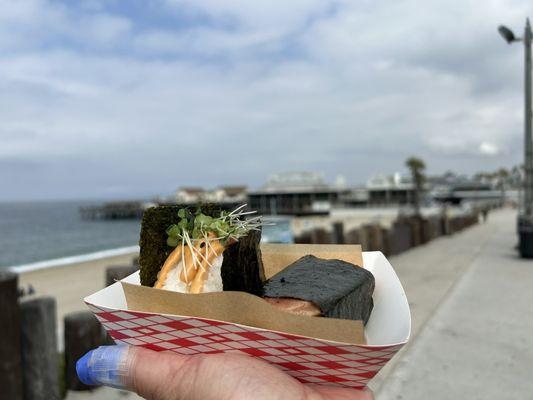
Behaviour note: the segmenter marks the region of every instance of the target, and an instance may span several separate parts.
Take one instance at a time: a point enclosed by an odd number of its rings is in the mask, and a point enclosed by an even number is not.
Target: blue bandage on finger
[[[90,351],[77,361],[76,366],[76,370],[79,378],[85,385],[103,385],[118,388],[125,388],[127,380],[129,376],[133,359],[129,346],[102,346],[98,348]]]

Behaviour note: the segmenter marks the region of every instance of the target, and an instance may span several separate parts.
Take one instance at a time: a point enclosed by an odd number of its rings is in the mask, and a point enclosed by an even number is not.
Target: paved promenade
[[[517,239],[515,231],[516,213],[508,209],[490,214],[488,222],[451,237],[441,239],[391,259],[404,285],[412,307],[413,321],[413,337],[410,343],[391,365],[376,378],[372,385],[378,400],[398,399],[444,399],[533,399],[531,372],[533,361],[533,261],[520,259],[514,249]]]

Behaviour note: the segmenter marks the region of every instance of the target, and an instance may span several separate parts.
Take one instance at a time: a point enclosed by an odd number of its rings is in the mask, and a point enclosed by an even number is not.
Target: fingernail
[[[118,388],[124,388],[126,380],[129,375],[131,365],[130,346],[102,346],[98,348],[90,351],[77,361],[76,366],[76,370],[79,378],[85,385],[103,385]]]

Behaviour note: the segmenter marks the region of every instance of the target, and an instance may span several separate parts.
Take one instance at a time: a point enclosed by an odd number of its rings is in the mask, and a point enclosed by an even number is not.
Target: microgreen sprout
[[[205,256],[198,251],[192,251],[192,255],[195,263],[198,261],[197,256],[206,260],[208,252],[212,251],[210,241],[219,240],[223,244],[230,243],[238,240],[253,230],[259,230],[264,224],[261,216],[256,216],[249,218],[245,217],[257,213],[254,211],[245,211],[246,204],[243,204],[230,212],[226,211],[220,211],[219,216],[214,217],[203,214],[201,207],[197,208],[194,213],[189,209],[183,208],[178,211],[179,222],[168,227],[166,231],[168,237],[167,244],[173,248],[181,244],[188,247],[192,250],[194,247],[194,242],[201,241],[205,243],[206,251]]]

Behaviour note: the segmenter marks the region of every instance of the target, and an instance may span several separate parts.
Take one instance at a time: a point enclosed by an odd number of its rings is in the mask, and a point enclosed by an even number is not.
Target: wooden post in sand
[[[4,271],[0,271],[0,380],[0,397],[12,400],[23,400],[23,394],[20,332],[20,311],[18,301],[18,276],[12,272]]]
[[[333,243],[338,244],[343,244],[345,243],[344,230],[344,226],[343,222],[335,222],[334,224],[333,222],[332,239]]]
[[[128,276],[138,270],[138,266],[130,265],[132,266],[113,266],[107,267],[106,272],[106,287],[114,283],[118,280],[120,280]]]
[[[75,367],[77,360],[89,351],[102,345],[104,341],[102,327],[91,311],[82,311],[68,314],[64,319],[65,370],[65,380],[66,388],[70,390],[90,390],[91,386],[84,385],[78,378]]]
[[[56,300],[51,297],[40,297],[38,298],[22,299],[20,303],[21,317],[21,329],[22,357],[24,392],[24,400],[37,400],[60,399],[58,372],[58,360],[56,326]]]
[[[321,228],[315,228],[311,233],[311,243],[314,244],[330,244],[331,242],[331,233],[327,232],[325,229]]]

